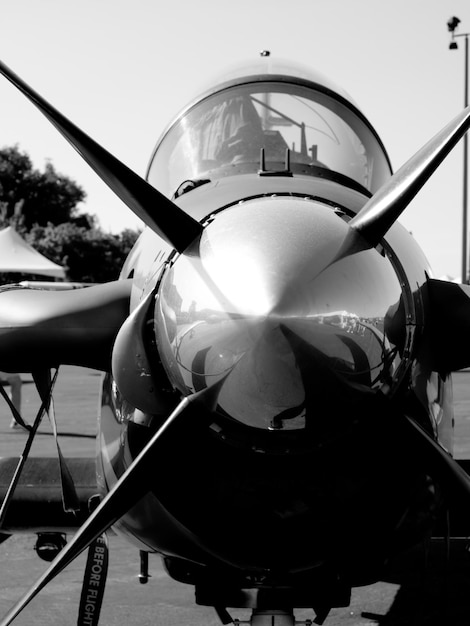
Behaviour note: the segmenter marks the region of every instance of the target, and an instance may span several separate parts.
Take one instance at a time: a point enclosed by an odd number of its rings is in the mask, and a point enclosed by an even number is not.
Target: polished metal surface
[[[249,201],[220,213],[205,230],[200,244],[199,257],[179,257],[163,276],[154,313],[158,349],[171,382],[184,394],[193,393],[224,378],[218,408],[223,413],[243,423],[263,429],[297,429],[306,427],[305,395],[314,387],[320,404],[333,383],[356,388],[373,389],[392,386],[401,362],[397,348],[386,335],[384,324],[386,315],[393,311],[402,296],[401,284],[389,260],[374,250],[366,250],[335,262],[335,257],[349,230],[347,222],[330,207],[308,199],[272,197]]]

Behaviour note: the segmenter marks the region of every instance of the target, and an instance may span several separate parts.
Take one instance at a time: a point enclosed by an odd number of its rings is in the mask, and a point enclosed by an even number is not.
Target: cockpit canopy
[[[149,182],[170,197],[184,181],[211,180],[238,174],[257,173],[263,168],[261,153],[263,148],[266,170],[283,171],[289,169],[294,174],[317,176],[328,174],[332,178],[337,174],[345,176],[373,194],[390,175],[391,169],[386,153],[376,133],[366,119],[349,100],[324,85],[296,76],[260,74],[238,78],[221,85],[184,111],[163,136],[157,146],[150,164],[148,175]]]

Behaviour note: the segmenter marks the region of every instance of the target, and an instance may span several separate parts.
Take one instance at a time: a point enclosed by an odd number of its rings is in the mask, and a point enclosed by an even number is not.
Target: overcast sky
[[[462,20],[459,33],[470,32],[470,3],[466,0],[301,0],[132,0],[0,0],[0,58],[55,106],[135,171],[143,175],[153,148],[161,132],[184,105],[233,64],[256,58],[262,48],[271,50],[272,55],[309,65],[343,87],[373,124],[385,144],[395,170],[464,107],[464,38],[459,39],[459,50],[449,50],[448,19],[454,14]],[[4,78],[0,82],[0,147],[17,144],[33,158],[35,166],[42,169],[46,160],[51,160],[57,170],[75,180],[89,195],[82,209],[97,214],[102,228],[116,232],[139,224],[128,209],[113,195],[57,132]],[[401,221],[414,234],[431,263],[435,276],[460,276],[462,208],[462,146],[461,142],[404,214]]]

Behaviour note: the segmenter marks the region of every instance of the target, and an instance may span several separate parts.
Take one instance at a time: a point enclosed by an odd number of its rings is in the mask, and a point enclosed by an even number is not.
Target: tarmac
[[[459,549],[448,567],[444,555],[438,555],[424,574],[420,565],[411,571],[406,586],[383,582],[353,590],[351,605],[346,608],[333,609],[324,626],[368,626],[374,624],[390,626],[458,626],[470,623],[470,561],[467,550]],[[156,626],[215,626],[221,623],[212,608],[196,606],[193,588],[173,581],[166,574],[158,555],[150,555],[150,581],[145,585],[138,583],[139,552],[120,537],[110,533],[110,559],[107,585],[101,615],[102,625]],[[98,372],[72,367],[62,367],[55,390],[55,411],[59,427],[61,448],[66,457],[94,457],[96,449],[96,419],[101,376]],[[81,555],[38,595],[14,622],[15,626],[45,625],[50,626],[71,626],[77,623],[78,608],[86,556]],[[15,535],[0,545],[0,615],[5,614],[48,566],[34,552],[35,535]],[[464,371],[454,375],[454,400],[456,416],[456,444],[455,455],[459,458],[470,458],[470,372]],[[0,400],[0,457],[19,455],[23,449],[25,434],[21,428],[9,429],[10,416],[7,407]],[[23,389],[23,415],[28,422],[33,421],[38,405],[38,397],[30,377],[25,375]],[[31,451],[31,456],[54,456],[54,443],[50,428],[45,421]],[[249,611],[229,610],[234,618],[249,619]],[[313,611],[297,611],[296,619],[313,619]]]

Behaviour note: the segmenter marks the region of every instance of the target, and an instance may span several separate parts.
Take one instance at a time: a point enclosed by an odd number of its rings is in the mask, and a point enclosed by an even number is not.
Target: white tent
[[[0,273],[4,273],[11,272],[29,274],[35,274],[44,276],[65,277],[65,269],[49,260],[24,241],[20,235],[15,231],[13,227],[9,226],[0,232]]]

